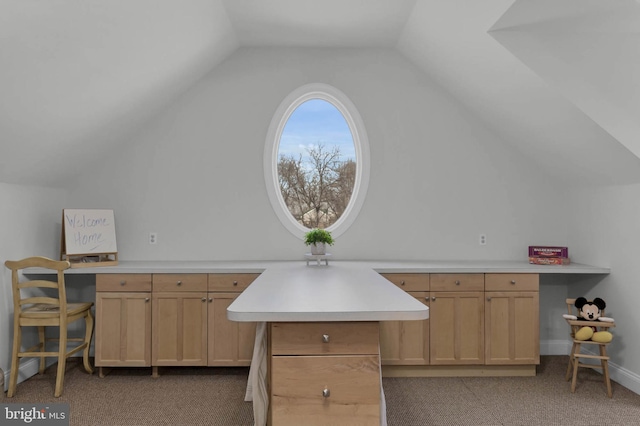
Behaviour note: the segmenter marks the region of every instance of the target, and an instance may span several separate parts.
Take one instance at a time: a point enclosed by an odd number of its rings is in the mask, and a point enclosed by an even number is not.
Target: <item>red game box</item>
[[[568,247],[556,246],[529,246],[529,257],[549,257],[568,258]]]

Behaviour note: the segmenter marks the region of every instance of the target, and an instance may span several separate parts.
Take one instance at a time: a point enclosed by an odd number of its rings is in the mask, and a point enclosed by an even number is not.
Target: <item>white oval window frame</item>
[[[356,156],[356,176],[352,195],[348,205],[341,217],[333,224],[327,228],[332,234],[335,239],[343,234],[352,224],[361,210],[368,189],[370,169],[369,142],[362,119],[355,106],[345,94],[333,86],[320,83],[312,83],[300,87],[285,98],[275,112],[267,133],[263,162],[265,182],[269,199],[274,210],[281,223],[293,234],[301,239],[309,229],[298,223],[288,209],[280,192],[277,167],[280,140],[285,126],[291,115],[302,103],[312,99],[319,99],[329,102],[341,113],[351,130]]]

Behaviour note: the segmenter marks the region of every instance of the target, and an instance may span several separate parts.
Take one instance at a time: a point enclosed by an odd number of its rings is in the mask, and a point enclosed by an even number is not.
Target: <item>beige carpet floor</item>
[[[613,384],[613,399],[607,399],[601,375],[594,371],[581,369],[576,393],[570,393],[569,383],[564,380],[567,356],[543,356],[535,377],[515,378],[383,378],[383,384],[386,396],[389,426],[458,425],[462,426],[541,425],[583,426],[588,425],[640,425],[640,396],[616,383]],[[160,368],[161,377],[154,379],[150,376],[150,368],[128,368],[114,369],[104,378],[84,373],[80,365],[71,361],[66,372],[64,393],[61,398],[54,398],[55,368],[49,368],[43,376],[35,376],[20,384],[16,396],[10,399],[4,393],[0,398],[0,403],[70,403],[70,425],[92,426],[97,425],[139,426],[152,425],[182,426],[213,425],[228,426],[253,425],[252,404],[243,402],[248,368],[208,368],[174,367]]]

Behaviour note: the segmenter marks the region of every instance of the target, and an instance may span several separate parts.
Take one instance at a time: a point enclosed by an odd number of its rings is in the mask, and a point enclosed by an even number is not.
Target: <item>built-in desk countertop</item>
[[[526,261],[496,261],[490,260],[470,261],[458,260],[448,261],[398,261],[376,260],[357,261],[331,260],[328,267],[338,265],[357,266],[371,269],[379,273],[392,273],[396,272],[413,273],[526,273],[549,274],[610,274],[610,268],[574,263],[567,265],[536,265],[530,264]],[[71,274],[135,273],[261,273],[270,268],[305,265],[305,259],[290,261],[119,261],[118,265],[113,266],[72,268],[64,272]],[[31,273],[38,273],[38,269],[32,269]],[[310,268],[318,265],[309,265]]]
[[[260,277],[229,307],[228,318],[235,321],[346,321],[351,320],[364,321],[425,319],[428,312],[425,307],[380,276],[379,273],[525,273],[548,274],[609,274],[610,268],[573,263],[569,265],[532,265],[525,261],[333,261],[327,265],[306,265],[305,260],[295,261],[121,261],[116,266],[72,268],[64,272],[68,274],[152,273],[261,273]]]

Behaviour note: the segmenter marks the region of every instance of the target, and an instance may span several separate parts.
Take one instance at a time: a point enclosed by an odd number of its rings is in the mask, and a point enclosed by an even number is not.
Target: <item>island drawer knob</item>
[[[322,393],[323,397],[328,398],[326,397],[330,397],[330,390],[328,388],[324,388]]]
[[[322,338],[323,343],[329,343],[330,339],[329,335],[328,334],[324,334],[323,333]]]

